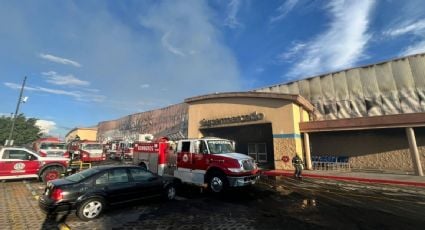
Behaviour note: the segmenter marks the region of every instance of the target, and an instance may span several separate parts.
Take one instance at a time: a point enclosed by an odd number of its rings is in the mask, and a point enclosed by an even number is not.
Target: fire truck
[[[95,141],[83,140],[72,140],[68,145],[68,151],[69,155],[73,155],[73,158],[81,161],[85,163],[86,162],[97,162],[106,160],[106,156],[104,152],[103,151],[103,147],[101,143]]]
[[[66,153],[67,151],[65,142],[60,141],[60,139],[55,137],[49,137],[45,138],[41,138],[37,140],[33,143],[33,150],[41,156],[44,157],[69,157]]]
[[[128,159],[132,159],[133,157],[133,143],[121,140],[114,140],[116,141],[112,141],[107,144],[108,148],[108,152],[110,160],[111,159],[121,159],[119,160]]]
[[[253,184],[258,180],[260,171],[253,159],[247,155],[234,152],[234,142],[226,139],[210,137],[197,139],[186,139],[175,142],[171,142],[166,138],[161,138],[152,142],[138,142],[134,144],[133,163],[146,168],[161,175],[167,174],[172,175],[180,179],[183,183],[187,183],[207,188],[215,193],[219,193],[230,187],[241,187]]]

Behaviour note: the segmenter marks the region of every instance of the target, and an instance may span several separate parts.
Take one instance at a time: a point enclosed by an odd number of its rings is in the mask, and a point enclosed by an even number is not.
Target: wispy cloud
[[[418,42],[410,46],[409,46],[402,51],[401,56],[405,56],[420,53],[424,53],[425,51],[425,39],[420,42]]]
[[[140,88],[148,88],[151,86],[148,84],[144,84],[140,85]]]
[[[287,0],[276,9],[277,13],[277,15],[270,18],[270,22],[273,23],[281,20],[285,18],[288,13],[293,9],[298,2],[298,0]]]
[[[384,35],[391,36],[396,37],[394,36],[399,36],[411,33],[412,34],[424,35],[425,29],[425,19],[420,20],[415,22],[406,22],[396,26],[396,27],[391,29],[384,32]]]
[[[89,93],[80,91],[67,91],[65,90],[48,88],[36,86],[25,86],[25,90],[28,91],[40,92],[58,95],[70,96],[79,101],[92,102],[103,102],[106,98],[106,97],[102,95],[94,94]],[[21,86],[20,85],[15,83],[5,82],[4,85],[12,89],[16,89],[17,90],[21,88]]]
[[[401,36],[409,36],[415,38],[415,42],[411,42],[409,46],[403,48],[399,55],[404,56],[425,52],[425,19],[415,20],[410,18],[398,24],[392,28],[384,32],[383,35],[391,38],[395,38]]]
[[[283,53],[281,53],[278,57],[279,60],[282,61],[286,61],[290,60],[296,56],[298,54],[304,50],[307,46],[308,45],[304,43],[294,42],[293,41],[293,46],[287,51]]]
[[[307,75],[311,75],[347,67],[351,66],[364,56],[364,52],[370,36],[367,32],[369,21],[370,12],[374,4],[372,1],[366,0],[350,1],[336,0],[329,3],[326,8],[329,12],[332,20],[327,31],[317,36],[313,40],[291,48],[286,52],[279,56],[280,59],[285,58],[294,57],[292,61],[296,64],[285,77],[294,78]]]
[[[161,40],[162,44],[167,50],[176,55],[184,57],[185,56],[187,56],[184,53],[177,48],[170,44],[170,42],[168,41],[170,34],[170,32],[168,32],[162,36]]]
[[[49,83],[57,85],[77,86],[86,86],[90,85],[90,82],[78,79],[71,74],[67,75],[60,75],[54,71],[50,71],[48,72],[43,72],[42,75],[46,76],[47,80],[45,80]]]
[[[225,20],[225,26],[234,29],[241,26],[241,23],[238,21],[237,16],[241,3],[241,1],[239,0],[232,0],[228,3],[227,8],[227,16]]]
[[[42,53],[38,55],[40,56],[39,57],[49,61],[66,65],[71,65],[76,67],[80,67],[83,66],[79,63],[75,61],[68,59],[56,56],[50,54],[46,54]]]

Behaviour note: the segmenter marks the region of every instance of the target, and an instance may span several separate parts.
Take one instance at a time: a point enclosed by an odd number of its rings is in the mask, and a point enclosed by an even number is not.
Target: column
[[[424,176],[421,163],[419,154],[416,142],[415,134],[413,128],[409,127],[407,127],[406,130],[407,135],[409,144],[409,147],[412,159],[413,163],[412,161],[415,170],[415,174],[419,176]]]
[[[309,135],[308,133],[304,133],[304,145],[305,155],[306,169],[311,170],[312,168],[311,155],[310,150],[310,146]]]

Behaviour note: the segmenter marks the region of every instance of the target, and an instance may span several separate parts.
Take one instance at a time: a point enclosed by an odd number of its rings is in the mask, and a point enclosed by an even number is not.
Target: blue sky
[[[236,0],[102,1],[2,1],[0,8],[0,115],[10,116],[14,110],[24,76],[28,77],[24,95],[30,98],[19,110],[27,116],[40,119],[40,123],[50,134],[63,136],[72,128],[96,125],[100,121],[116,119],[129,114],[155,109],[182,102],[185,98],[214,92],[243,91],[296,80],[324,73],[377,62],[416,53],[425,52],[425,1],[419,0],[343,1],[285,0]]]

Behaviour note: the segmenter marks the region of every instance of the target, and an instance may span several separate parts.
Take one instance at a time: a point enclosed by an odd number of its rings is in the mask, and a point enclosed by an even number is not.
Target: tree
[[[41,137],[41,131],[39,127],[35,125],[37,119],[33,118],[26,118],[23,114],[19,114],[16,118],[14,131],[12,138],[14,141],[14,145],[22,145],[29,144],[34,141]],[[9,136],[13,118],[9,117],[1,116],[0,119],[0,145],[2,145],[6,142],[4,141],[9,138]]]

